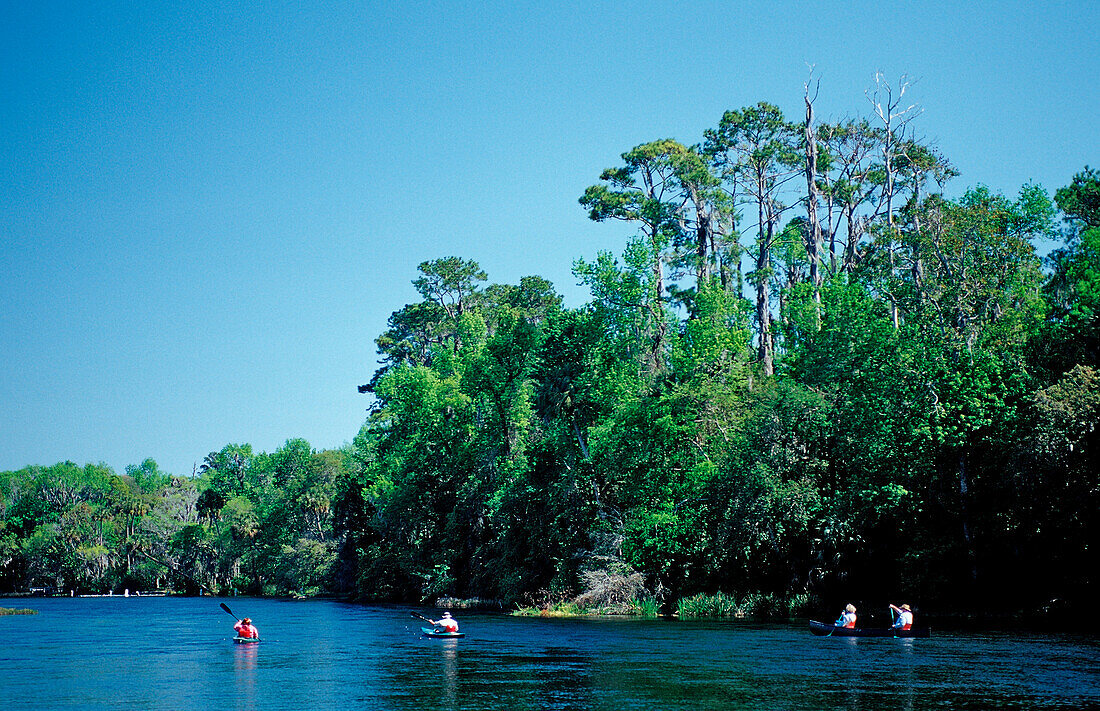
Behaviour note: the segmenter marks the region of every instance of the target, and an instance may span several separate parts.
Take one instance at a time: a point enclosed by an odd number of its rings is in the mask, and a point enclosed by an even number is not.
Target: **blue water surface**
[[[293,709],[881,709],[1100,708],[1100,644],[1093,638],[1072,635],[937,633],[930,639],[813,638],[804,625],[658,620],[562,620],[457,612],[465,639],[425,639],[408,608],[361,606],[321,600],[291,601],[245,598],[225,599],[236,616],[251,616],[264,641],[257,645],[233,644],[232,618],[219,607],[219,598],[110,597],[7,600],[3,606],[38,609],[38,615],[0,617],[0,709],[237,709],[243,711]],[[439,610],[410,610],[431,616]]]

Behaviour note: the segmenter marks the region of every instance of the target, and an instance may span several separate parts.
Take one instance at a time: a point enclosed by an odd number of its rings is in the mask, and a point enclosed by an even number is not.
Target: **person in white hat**
[[[450,611],[445,611],[441,619],[437,621],[432,621],[432,624],[440,628],[445,632],[454,633],[458,632],[459,627],[457,621],[451,615]]]
[[[900,607],[890,604],[891,610],[897,613],[893,628],[903,630],[907,630],[911,629],[913,622],[913,614],[909,604],[902,604]]]

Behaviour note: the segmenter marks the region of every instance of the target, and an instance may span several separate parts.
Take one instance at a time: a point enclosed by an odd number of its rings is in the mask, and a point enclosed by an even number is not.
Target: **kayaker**
[[[835,627],[855,628],[857,616],[856,613],[856,608],[853,604],[849,603],[842,612],[837,620],[834,624]]]
[[[253,626],[250,618],[246,617],[237,622],[234,627],[238,637],[249,639],[258,639],[259,636],[257,628]]]
[[[459,628],[457,621],[451,615],[450,611],[445,611],[441,619],[437,621],[432,621],[432,624],[446,632],[451,633],[457,633]]]
[[[890,604],[891,610],[897,613],[893,626],[894,629],[907,630],[911,629],[913,622],[913,614],[910,605],[903,603],[900,607]]]

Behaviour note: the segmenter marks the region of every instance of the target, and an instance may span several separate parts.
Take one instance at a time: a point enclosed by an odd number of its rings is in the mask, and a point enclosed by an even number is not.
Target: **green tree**
[[[931,436],[940,449],[939,468],[953,479],[957,487],[957,520],[961,530],[971,579],[977,580],[979,568],[974,514],[985,506],[975,493],[976,478],[989,460],[985,453],[997,451],[988,444],[997,431],[1007,431],[1026,393],[1027,382],[1020,377],[1026,340],[1037,331],[1045,312],[1039,293],[1041,278],[1033,241],[1050,233],[1052,210],[1049,200],[1041,189],[1026,185],[1015,202],[981,188],[970,190],[957,204],[933,197],[924,204],[926,228],[905,238],[929,255],[919,299],[895,302],[905,306],[909,328],[921,354],[921,369],[931,397],[928,419]]]
[[[402,363],[408,363],[416,365],[430,365],[433,346],[442,343],[448,330],[445,323],[445,312],[437,301],[426,301],[415,304],[410,304],[392,313],[388,320],[388,330],[374,340],[382,357],[382,368],[378,369],[369,384],[359,386],[359,393],[371,392],[379,377],[395,365]]]
[[[1095,367],[1100,364],[1100,172],[1087,168],[1076,175],[1070,185],[1059,189],[1055,195],[1055,200],[1065,219],[1064,237],[1066,244],[1050,253],[1051,276],[1045,287],[1045,294],[1051,307],[1051,318],[1041,339],[1037,339],[1036,348],[1039,364],[1048,371],[1048,378],[1056,378],[1079,364]]]
[[[818,181],[818,189],[825,213],[825,227],[829,236],[829,270],[831,274],[851,271],[859,260],[860,244],[867,226],[877,215],[876,209],[863,213],[864,206],[872,203],[872,197],[880,187],[879,174],[873,159],[878,142],[877,135],[868,120],[850,120],[820,125],[816,133],[820,149]]]
[[[442,310],[450,327],[450,335],[454,351],[458,352],[461,346],[461,339],[459,325],[463,315],[476,300],[479,292],[478,283],[483,281],[488,277],[477,263],[471,260],[462,260],[458,256],[422,262],[418,267],[422,275],[413,281],[413,285],[425,300],[437,304]]]
[[[200,502],[200,506],[205,505],[209,508],[216,504],[219,509],[228,498],[238,495],[247,495],[263,487],[255,477],[251,467],[254,455],[250,444],[228,444],[220,450],[207,454],[199,470],[200,475],[209,479],[209,489],[217,499]]]
[[[647,331],[650,338],[647,362],[651,371],[656,372],[663,367],[667,344],[668,324],[665,312],[666,286],[664,267],[668,249],[680,233],[679,210],[683,203],[678,172],[688,149],[676,141],[665,139],[640,145],[622,155],[624,166],[606,170],[599,177],[605,183],[587,188],[579,203],[589,211],[589,218],[597,222],[612,219],[636,223],[639,228],[639,238],[628,247],[633,256],[628,260],[635,269],[647,263],[650,274],[649,278],[635,280],[637,287],[628,303],[648,315]],[[592,271],[579,262],[583,272]]]
[[[798,157],[795,147],[794,130],[776,106],[763,102],[754,106],[724,113],[717,128],[705,131],[704,151],[712,158],[724,181],[734,183],[744,197],[755,205],[757,216],[757,233],[754,268],[748,279],[756,287],[756,318],[758,334],[758,356],[764,375],[769,377],[774,371],[774,345],[773,341],[770,284],[773,274],[772,249],[782,215],[791,207],[780,200],[780,193],[784,185],[797,176]]]

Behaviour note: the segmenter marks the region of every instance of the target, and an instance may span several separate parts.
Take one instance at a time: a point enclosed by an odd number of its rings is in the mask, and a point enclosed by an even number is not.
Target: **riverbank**
[[[526,606],[514,605],[495,599],[442,597],[432,602],[390,602],[386,604],[396,607],[412,606],[486,613],[529,618],[646,620],[650,619],[743,621],[747,623],[771,622],[804,624],[808,619],[831,620],[835,612],[816,599],[799,596],[791,599],[755,594],[740,597],[719,593],[713,596],[699,595],[681,599],[675,606],[660,607],[651,600],[633,600],[617,606],[584,606],[570,600]],[[1092,622],[1078,611],[1057,604],[1037,610],[981,610],[915,606],[920,623],[938,629],[964,632],[1100,633],[1100,623]],[[242,596],[257,599],[314,601],[326,600],[366,606],[378,605],[376,601],[356,600],[346,595],[308,595]],[[35,599],[82,598],[125,599],[125,594],[84,594],[80,595],[9,592],[0,594],[0,599],[31,600]],[[129,597],[210,598],[229,600],[239,596],[188,595],[181,592],[151,591],[138,594],[131,593]],[[865,612],[861,617],[873,626],[886,626],[890,624],[885,612]],[[33,610],[9,611],[0,614],[35,614]]]

